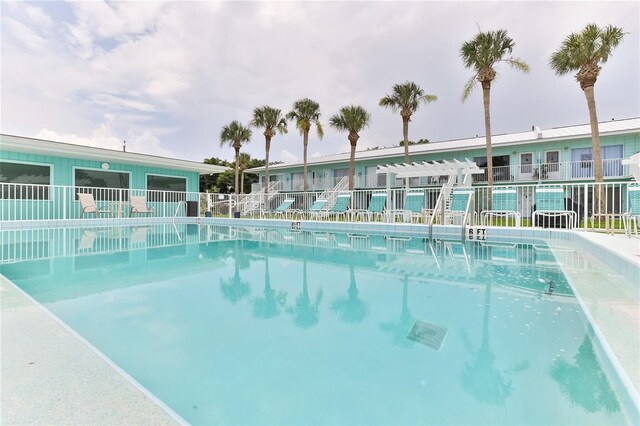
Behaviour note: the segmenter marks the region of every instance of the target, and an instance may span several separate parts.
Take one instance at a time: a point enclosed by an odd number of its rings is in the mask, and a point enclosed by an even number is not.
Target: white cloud
[[[280,153],[280,160],[285,162],[286,163],[299,161],[297,156],[291,153],[287,150],[282,150]]]
[[[533,124],[549,127],[588,122],[584,97],[573,77],[557,77],[548,69],[548,56],[568,33],[591,21],[621,25],[629,34],[604,66],[597,85],[598,110],[602,117],[628,117],[640,114],[640,100],[627,94],[640,91],[639,44],[638,3],[609,2],[546,2],[502,3],[498,14],[494,3],[408,2],[401,8],[391,2],[98,2],[42,3],[4,2],[0,38],[2,45],[2,130],[7,133],[34,134],[46,128],[58,135],[77,135],[78,140],[93,139],[94,132],[107,122],[113,136],[125,134],[130,142],[148,133],[159,140],[144,147],[179,152],[183,158],[229,157],[229,150],[219,148],[218,135],[222,126],[236,119],[246,124],[254,107],[267,104],[288,111],[295,100],[307,96],[319,102],[327,135],[321,143],[312,132],[308,148],[315,155],[349,151],[345,135],[334,132],[327,124],[328,118],[346,104],[363,105],[372,115],[371,127],[364,131],[358,148],[396,146],[403,137],[400,116],[377,106],[379,100],[396,83],[412,79],[440,100],[419,109],[410,123],[409,136],[413,141],[425,137],[433,141],[466,137],[484,132],[480,89],[466,103],[459,102],[462,87],[471,74],[461,64],[457,52],[462,42],[475,34],[478,24],[484,29],[506,28],[517,43],[514,54],[528,61],[533,70],[527,75],[501,67],[498,80],[492,87],[492,127],[496,133],[525,130]],[[274,140],[273,160],[301,159],[303,149],[299,132],[290,124],[290,133]],[[245,151],[264,159],[264,141],[258,131]],[[65,7],[64,21],[46,13],[56,7]],[[540,32],[540,22],[545,22],[545,31]]]
[[[314,152],[311,156],[311,158],[317,158],[322,157],[322,154],[319,152]]]
[[[85,136],[74,134],[62,134],[50,129],[45,128],[40,130],[35,136],[36,138],[78,145],[89,146],[107,149],[118,150],[123,150],[123,139],[116,136],[109,122],[104,122],[97,128],[93,130],[89,136]],[[132,152],[162,156],[169,157],[176,157],[175,153],[160,146],[158,137],[152,134],[151,131],[146,131],[141,134],[130,134],[126,141],[126,148],[127,152]]]

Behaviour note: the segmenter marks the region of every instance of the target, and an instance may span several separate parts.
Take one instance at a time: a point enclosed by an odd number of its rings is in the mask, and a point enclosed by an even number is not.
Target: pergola
[[[640,183],[640,153],[636,153],[628,158],[621,161],[622,165],[628,165],[630,174],[632,175],[637,183]]]
[[[405,178],[433,176],[457,176],[458,185],[470,186],[471,182],[468,180],[468,176],[475,174],[485,174],[484,170],[478,167],[476,163],[468,159],[461,161],[455,159],[450,161],[446,160],[439,162],[434,161],[430,162],[425,161],[421,162],[385,165],[377,167],[376,173],[379,174],[385,173],[396,177]],[[387,189],[390,189],[391,178],[387,178]],[[407,178],[406,182],[407,188],[409,180]]]

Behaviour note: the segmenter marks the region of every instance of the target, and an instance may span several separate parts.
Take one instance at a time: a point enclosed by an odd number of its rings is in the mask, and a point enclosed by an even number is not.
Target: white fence
[[[251,206],[244,205],[244,198],[235,195],[187,192],[156,191],[41,185],[11,184],[1,183],[0,188],[0,221],[45,220],[77,219],[81,217],[82,207],[77,196],[78,192],[93,194],[97,208],[106,211],[100,216],[125,218],[139,216],[131,211],[131,196],[145,196],[148,207],[153,208],[153,217],[194,216],[217,216],[230,217],[242,215],[246,217],[259,217],[261,212],[273,211],[286,199],[295,199],[291,210],[304,211],[310,207],[322,192],[278,192],[252,201]],[[586,229],[593,227],[604,227],[599,222],[606,219],[618,225],[621,214],[627,211],[627,187],[630,182],[606,182],[601,184],[589,183],[562,184],[565,193],[566,209],[576,212],[579,226]],[[535,184],[513,185],[517,193],[517,210],[523,219],[522,226],[533,226],[530,220],[535,206]],[[368,189],[352,191],[351,210],[366,210],[373,192],[381,190]],[[387,194],[386,210],[403,210],[406,188],[392,188]],[[488,187],[475,185],[475,211],[477,215],[488,208]],[[434,209],[441,187],[422,188],[411,188],[411,191],[424,191],[424,210]],[[602,208],[595,198],[599,187],[603,195]],[[89,213],[85,213],[84,217],[94,217]],[[332,209],[330,203],[325,209]],[[497,183],[494,187],[505,186]]]

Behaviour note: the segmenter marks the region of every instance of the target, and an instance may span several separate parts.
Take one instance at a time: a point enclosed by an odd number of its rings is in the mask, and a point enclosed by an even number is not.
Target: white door
[[[533,153],[520,153],[520,161],[519,180],[527,181],[532,180],[533,172]]]
[[[545,161],[543,167],[546,175],[546,179],[556,180],[561,178],[560,170],[559,155],[559,151],[545,151]]]

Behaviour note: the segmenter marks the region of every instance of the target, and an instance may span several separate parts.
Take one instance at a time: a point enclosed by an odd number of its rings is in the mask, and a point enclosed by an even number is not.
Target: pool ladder
[[[176,208],[173,218],[173,223],[175,224],[178,213],[181,205],[184,204],[185,208],[185,213],[186,215],[187,206],[187,202],[184,200],[180,200]]]

